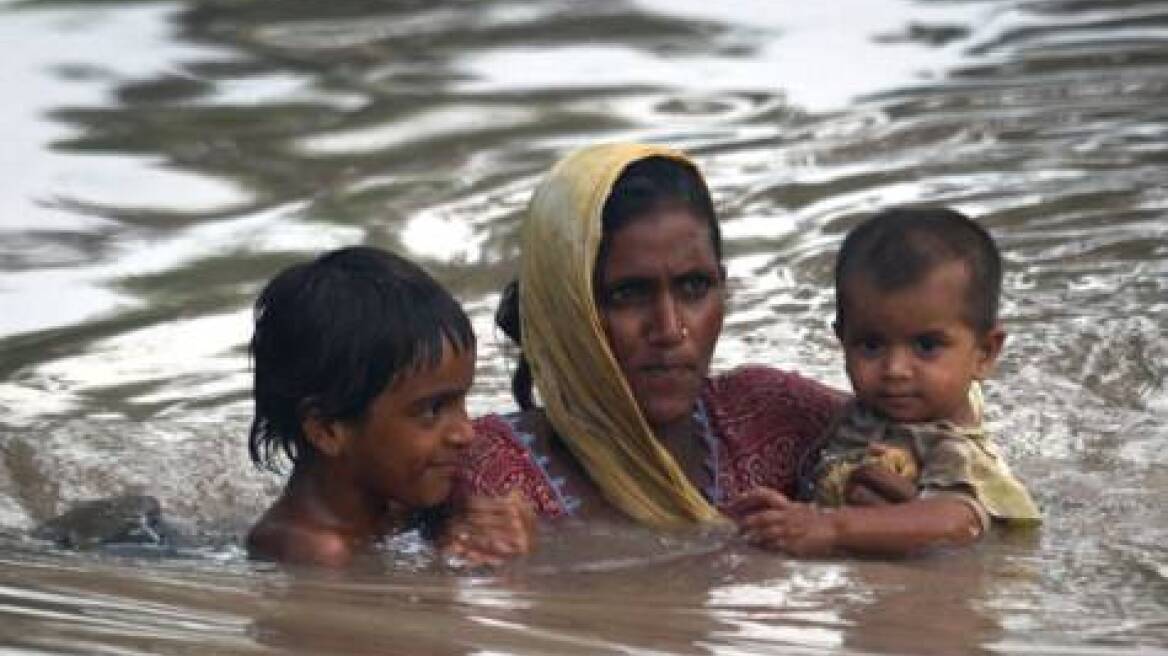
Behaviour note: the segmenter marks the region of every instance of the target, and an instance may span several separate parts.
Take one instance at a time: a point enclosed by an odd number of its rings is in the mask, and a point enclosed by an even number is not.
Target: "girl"
[[[455,299],[419,267],[388,252],[369,247],[349,247],[328,253],[313,261],[289,267],[270,281],[257,299],[253,339],[255,417],[249,435],[249,452],[256,465],[277,471],[281,454],[292,462],[292,471],[281,497],[257,522],[247,538],[250,555],[287,562],[342,566],[378,538],[407,526],[417,511],[447,502],[460,457],[473,437],[464,402],[474,376],[475,338],[467,317]],[[532,515],[515,500],[473,499],[462,505],[459,537],[447,540],[447,548],[477,561],[489,561],[528,550]]]

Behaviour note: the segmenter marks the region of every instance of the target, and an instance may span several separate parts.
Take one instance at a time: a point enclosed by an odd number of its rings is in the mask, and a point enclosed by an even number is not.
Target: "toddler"
[[[993,520],[1034,523],[1041,517],[1024,486],[1015,478],[982,427],[979,381],[990,373],[1006,338],[997,317],[1001,280],[1001,258],[988,232],[960,213],[941,207],[881,211],[846,236],[835,267],[837,316],[834,328],[845,354],[846,370],[856,396],[825,435],[814,471],[804,473],[820,506],[842,506],[844,502],[872,502],[873,494],[855,479],[860,468],[883,468],[906,479],[915,497],[906,503],[826,509],[791,502],[775,491],[756,491],[733,503],[732,511],[751,520],[742,527],[758,543],[796,553],[819,554],[839,549],[900,554],[939,544],[966,544],[983,535]]]

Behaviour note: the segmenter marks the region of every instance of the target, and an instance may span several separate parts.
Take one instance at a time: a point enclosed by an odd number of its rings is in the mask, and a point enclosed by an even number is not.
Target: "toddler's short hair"
[[[362,418],[376,397],[401,376],[441,363],[445,341],[459,354],[476,346],[470,322],[458,302],[426,272],[408,260],[378,248],[358,246],[327,252],[313,261],[292,265],[274,277],[256,299],[254,334],[249,346],[254,365],[254,416],[249,435],[249,454],[255,465],[277,471],[280,452],[296,466],[311,460],[317,453],[304,434],[301,423],[307,412],[317,413],[323,421],[350,421]]]
[[[940,265],[956,261],[963,262],[969,274],[965,300],[966,319],[973,328],[982,332],[990,330],[997,323],[1001,287],[1002,267],[1000,254],[992,238],[984,228],[960,212],[945,207],[906,207],[888,209],[877,213],[849,232],[841,246],[835,267],[836,321],[841,327],[846,321],[845,284],[851,276],[863,275],[881,290],[894,291],[917,284]]]

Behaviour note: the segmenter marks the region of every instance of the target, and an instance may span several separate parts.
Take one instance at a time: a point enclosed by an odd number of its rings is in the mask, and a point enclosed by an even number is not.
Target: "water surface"
[[[1168,635],[1168,519],[1159,500],[1168,492],[1168,337],[1168,4],[1144,0],[957,1],[837,0],[833,3],[612,1],[476,2],[9,2],[0,2],[5,139],[0,165],[0,646],[19,653],[907,653],[1164,654]],[[452,573],[409,536],[387,547],[371,570],[340,576],[293,574],[244,560],[238,537],[278,489],[279,480],[251,470],[243,444],[250,415],[247,343],[253,295],[278,268],[341,244],[374,243],[419,260],[466,304],[481,338],[473,411],[507,409],[508,352],[490,322],[500,287],[515,273],[517,220],[537,179],[565,150],[597,140],[661,141],[690,151],[706,171],[724,221],[733,298],[716,368],[756,361],[794,369],[841,387],[846,383],[831,332],[830,268],[841,234],[868,212],[894,203],[944,202],[981,218],[999,240],[1007,264],[1004,316],[1010,335],[1001,369],[988,388],[991,427],[1048,516],[1040,534],[996,536],[973,550],[901,562],[794,561],[706,538],[575,528],[549,537],[540,556],[495,572]],[[26,530],[75,501],[130,491],[153,493],[196,542],[180,554],[58,552],[26,537]]]

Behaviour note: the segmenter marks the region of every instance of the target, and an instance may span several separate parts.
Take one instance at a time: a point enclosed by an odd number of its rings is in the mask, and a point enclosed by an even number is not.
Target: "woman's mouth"
[[[697,378],[695,367],[681,364],[666,364],[660,363],[640,367],[640,378],[644,389],[649,390],[655,395],[665,394],[672,395],[678,393],[689,393]]]
[[[688,376],[693,374],[695,368],[687,364],[675,363],[656,363],[641,367],[642,374],[652,378],[657,377],[665,377]]]

